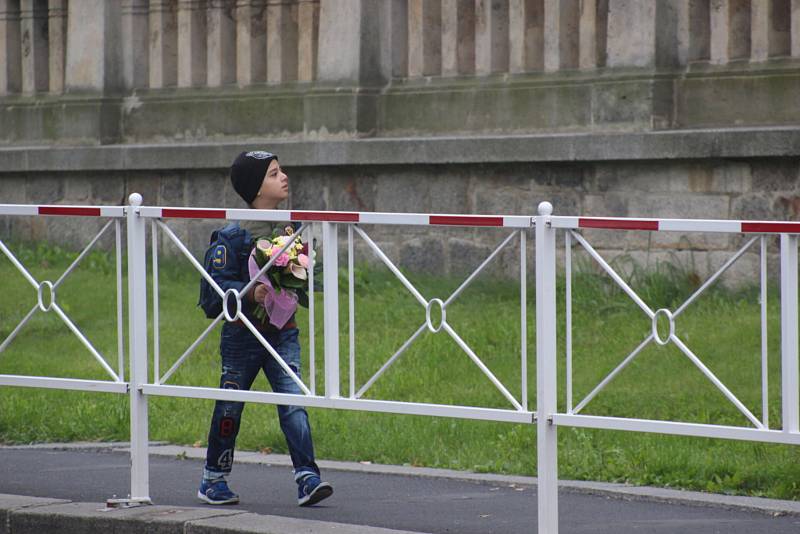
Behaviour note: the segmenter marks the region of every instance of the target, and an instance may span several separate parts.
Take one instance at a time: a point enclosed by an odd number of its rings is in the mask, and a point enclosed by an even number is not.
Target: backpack
[[[224,245],[231,254],[231,261],[236,260],[236,270],[240,269],[241,262],[245,261],[250,251],[245,249],[245,244],[250,241],[249,232],[233,225],[229,225],[212,233],[209,244],[204,256],[203,267],[210,276],[215,270],[212,264],[214,251],[220,245]],[[222,311],[222,299],[205,278],[201,276],[198,306],[202,308],[207,318],[216,319]]]

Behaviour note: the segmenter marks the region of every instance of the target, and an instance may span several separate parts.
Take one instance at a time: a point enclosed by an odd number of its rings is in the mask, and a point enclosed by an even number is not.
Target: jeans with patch
[[[249,390],[261,369],[275,393],[302,394],[302,390],[281,367],[272,356],[246,328],[227,323],[223,326],[220,347],[222,359],[221,389]],[[244,402],[216,401],[209,433],[204,479],[216,479],[228,475],[232,469],[235,441],[239,431]],[[307,414],[303,407],[291,406],[277,406],[280,425],[286,439],[294,468],[295,480],[300,480],[310,474],[319,475],[319,469],[315,461],[310,427]],[[277,332],[263,334],[265,338],[294,372],[300,377],[300,350],[297,327]]]

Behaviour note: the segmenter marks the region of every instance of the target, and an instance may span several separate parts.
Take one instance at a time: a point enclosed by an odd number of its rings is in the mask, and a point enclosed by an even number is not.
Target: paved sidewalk
[[[325,477],[335,483],[335,495],[315,508],[297,508],[288,457],[253,453],[237,453],[237,463],[230,483],[242,496],[242,504],[227,510],[418,532],[475,534],[517,532],[535,532],[536,518],[535,478],[462,473],[452,471],[339,462],[322,462]],[[682,532],[739,534],[767,532],[776,534],[800,532],[800,503],[604,484],[575,482],[562,484],[560,500],[561,533],[663,533]],[[128,493],[128,459],[124,444],[91,444],[89,450],[73,444],[54,451],[52,445],[30,448],[0,448],[0,493],[67,499],[93,503]],[[204,449],[157,446],[151,448],[151,496],[157,505],[198,506],[194,496],[201,469]]]

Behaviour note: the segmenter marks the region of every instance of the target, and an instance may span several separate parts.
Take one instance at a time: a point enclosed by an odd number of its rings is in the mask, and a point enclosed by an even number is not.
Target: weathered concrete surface
[[[18,510],[11,513],[9,520],[9,534],[16,534],[81,534],[87,532],[113,532],[117,534],[133,534],[145,531],[154,534],[184,534],[186,523],[195,520],[223,516],[227,517],[239,515],[240,512],[216,508],[193,508],[166,506],[146,506],[123,509],[107,509],[104,503],[62,503]]]
[[[104,171],[173,171],[203,169],[227,169],[236,153],[254,146],[266,146],[281,156],[282,162],[291,167],[317,167],[497,163],[596,162],[658,160],[684,160],[730,158],[768,158],[797,156],[800,145],[800,125],[775,128],[739,128],[596,134],[576,133],[507,136],[455,136],[428,138],[395,138],[316,141],[275,139],[218,143],[202,142],[166,144],[125,144],[96,147],[25,146],[0,148],[0,177],[17,172]]]
[[[2,494],[0,494],[0,534],[11,534],[9,527],[9,517],[13,512],[24,509],[65,503],[70,502],[62,499],[45,498]]]
[[[237,516],[233,522],[225,518],[214,518],[190,522],[186,524],[185,534],[233,534],[237,533],[246,534],[416,534],[411,532],[358,525],[297,519],[246,513]]]

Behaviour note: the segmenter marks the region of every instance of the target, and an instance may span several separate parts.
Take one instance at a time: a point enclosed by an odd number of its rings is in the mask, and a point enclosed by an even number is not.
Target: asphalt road
[[[536,533],[536,489],[527,486],[393,475],[327,471],[324,476],[335,485],[335,495],[314,508],[297,508],[295,487],[289,468],[261,465],[237,465],[231,478],[231,487],[241,495],[242,502],[235,508],[256,513],[375,526],[439,534]],[[773,517],[765,514],[686,505],[623,500],[609,497],[562,492],[559,503],[560,533],[623,534],[627,533],[776,534],[800,533],[800,516]],[[85,502],[102,502],[114,495],[126,497],[129,486],[129,456],[120,452],[30,450],[0,449],[0,493],[68,499]],[[195,496],[202,466],[200,461],[151,456],[151,496],[155,504],[190,506],[200,505]]]

